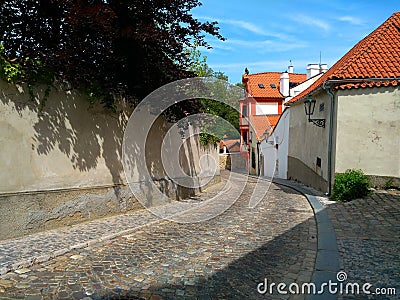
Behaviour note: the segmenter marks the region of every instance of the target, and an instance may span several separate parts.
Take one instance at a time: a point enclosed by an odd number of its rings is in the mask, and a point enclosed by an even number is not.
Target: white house
[[[261,170],[260,175],[265,176],[270,178],[274,177],[278,178],[287,179],[288,164],[289,132],[290,108],[286,107],[276,124],[276,125],[270,135],[260,143],[260,166]],[[317,72],[326,72],[326,65],[309,64],[307,70],[307,80],[291,88],[289,92],[289,96],[285,98],[285,103],[287,102],[295,96],[299,94],[310,86],[324,74],[320,73],[314,74]]]
[[[288,156],[288,178],[295,179],[330,194],[333,186],[335,174],[344,172],[348,169],[361,169],[373,179],[373,184],[381,185],[390,180],[398,187],[400,180],[400,12],[396,12],[385,22],[365,38],[358,43],[312,85],[289,101],[290,109],[289,143]],[[305,108],[312,110],[306,115]]]

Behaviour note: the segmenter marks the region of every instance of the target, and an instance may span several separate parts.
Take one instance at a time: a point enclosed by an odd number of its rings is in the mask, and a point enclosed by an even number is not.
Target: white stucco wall
[[[120,147],[122,141],[124,125],[129,115],[129,109],[121,109],[115,114],[106,113],[99,105],[89,111],[88,100],[74,92],[68,94],[63,91],[52,91],[42,112],[38,111],[38,105],[32,102],[25,86],[21,94],[15,87],[0,80],[0,192],[12,192],[66,188],[73,188],[85,186],[99,186],[123,182],[123,170],[120,161],[121,152]]]
[[[126,183],[125,175],[121,161],[123,136],[125,127],[132,110],[128,105],[120,106],[114,114],[106,110],[99,104],[89,110],[89,103],[86,97],[76,92],[67,93],[62,90],[53,90],[42,111],[38,111],[38,105],[32,102],[25,87],[23,93],[19,92],[15,86],[0,81],[0,193],[10,193],[28,191],[43,191],[55,189],[64,189],[112,185]],[[160,150],[163,136],[172,125],[161,120],[154,125],[147,138],[146,149],[146,161],[135,160],[135,152],[131,155],[139,175],[146,166],[154,179],[159,179],[167,178],[161,162]],[[198,136],[194,136],[179,149],[179,167],[168,169],[168,175],[179,176],[178,168],[182,168],[184,173],[196,175],[200,174],[200,157],[205,153],[218,162],[218,150],[213,148],[204,149],[199,145]]]
[[[256,115],[263,115],[274,114],[278,114],[278,102],[273,102],[271,103],[256,103]]]
[[[302,83],[290,89],[290,96],[285,98],[285,103],[292,99],[294,97],[299,94],[310,86],[318,79],[324,74],[322,73],[319,74],[308,79]]]
[[[289,131],[290,109],[286,109],[281,116],[279,121],[274,130],[273,134],[261,143],[260,151],[263,156],[264,160],[264,176],[269,177],[274,177],[278,178],[287,179],[287,160],[289,145]],[[278,149],[274,148],[277,143],[278,145]]]
[[[330,96],[324,91],[322,91],[312,97],[316,100],[315,113],[310,117],[313,119],[326,119],[326,124],[325,128],[319,127],[308,121],[308,117],[306,116],[303,101],[300,101],[290,107],[289,145],[288,154],[289,156],[302,162],[307,169],[326,180],[328,179],[328,144],[329,126]],[[321,168],[317,167],[317,157],[321,158]],[[324,111],[320,112],[319,109],[320,104],[324,104]]]
[[[389,176],[400,177],[400,87],[381,87],[379,88],[373,88],[346,90],[342,90],[338,91],[337,111],[337,132],[335,173],[343,172],[347,169],[351,168],[362,169],[367,175]]]

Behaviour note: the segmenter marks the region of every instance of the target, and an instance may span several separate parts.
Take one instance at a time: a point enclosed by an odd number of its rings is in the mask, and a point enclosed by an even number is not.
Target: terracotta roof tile
[[[278,122],[279,119],[281,115],[267,115],[268,120],[270,125],[273,127],[275,127]]]
[[[240,140],[238,139],[235,139],[231,140],[220,140],[220,148],[223,148],[223,146],[226,146],[228,151],[231,152],[239,152],[240,150]]]
[[[279,98],[284,99],[280,91],[280,77],[282,73],[278,72],[263,72],[265,73],[249,74],[250,75],[245,74],[243,75],[242,82],[246,84],[246,91],[254,98],[262,97],[265,98]],[[295,82],[300,83],[305,81],[307,76],[306,74],[289,73],[289,82]],[[258,84],[263,84],[265,88],[260,88]],[[275,84],[275,88],[271,87],[271,84]]]
[[[232,139],[230,140],[221,140],[220,142],[221,144],[227,146],[225,147],[229,147],[236,143],[240,143],[240,140],[238,139]]]
[[[256,138],[257,140],[261,140],[264,134],[268,129],[271,130],[275,127],[280,117],[280,115],[257,115],[255,116],[250,116],[250,121],[255,132]]]
[[[393,80],[379,83],[375,81],[368,81],[369,78],[400,78],[400,12],[396,12],[386,21],[370,34],[358,43],[338,61],[319,79],[307,89],[289,101],[290,104],[298,101],[323,84],[327,80],[358,79],[361,81],[341,85],[336,88],[343,89],[362,88],[378,86],[396,86],[400,84],[400,81]]]

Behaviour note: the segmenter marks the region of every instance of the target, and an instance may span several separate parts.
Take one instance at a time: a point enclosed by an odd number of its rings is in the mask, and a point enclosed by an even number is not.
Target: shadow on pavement
[[[257,293],[257,285],[267,279],[269,283],[276,283],[285,282],[289,284],[293,282],[309,282],[313,271],[316,252],[316,236],[310,236],[312,240],[309,244],[307,235],[310,219],[279,236],[243,256],[238,258],[221,269],[217,268],[223,258],[211,257],[202,268],[214,273],[209,276],[196,276],[181,278],[167,284],[162,282],[162,277],[154,281],[150,286],[133,286],[128,290],[115,289],[106,291],[98,291],[91,295],[91,299],[269,299],[270,295]],[[279,296],[275,288],[273,297]],[[237,247],[247,247],[238,243]],[[225,257],[230,257],[229,253],[225,253]]]

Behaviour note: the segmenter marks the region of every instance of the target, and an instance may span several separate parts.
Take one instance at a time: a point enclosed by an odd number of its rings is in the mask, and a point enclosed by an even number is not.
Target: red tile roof
[[[227,146],[226,147],[229,152],[239,152],[240,150],[240,141],[239,139],[236,139],[232,140],[220,140],[220,148],[223,148],[223,146]]]
[[[289,101],[290,104],[298,101],[314,90],[321,86],[328,80],[333,80],[354,79],[356,82],[350,82],[346,84],[342,84],[337,87],[341,89],[362,88],[377,86],[395,86],[400,84],[400,80],[386,81],[368,81],[369,78],[400,78],[400,12],[396,12],[380,26],[370,34],[358,43],[337,62],[319,79],[307,89]]]
[[[280,117],[280,115],[257,115],[253,116],[250,116],[250,121],[253,128],[255,132],[256,138],[258,140],[262,140],[262,138],[265,132],[269,129],[269,131],[273,129],[276,125]]]
[[[265,73],[249,74],[250,75],[245,74],[243,75],[242,82],[246,84],[246,90],[251,96],[255,98],[259,97],[272,98],[284,98],[280,92],[280,77],[282,73],[278,72],[263,72]],[[307,76],[306,74],[289,73],[289,82],[295,82],[300,83],[305,81]],[[263,84],[265,88],[260,88],[258,84]],[[275,88],[271,88],[271,84],[275,84]]]

